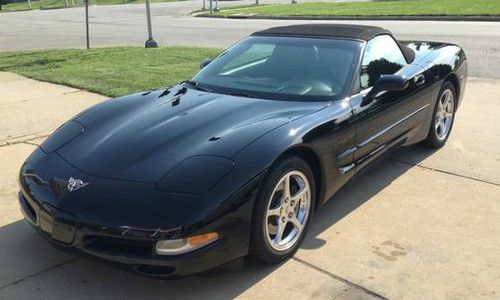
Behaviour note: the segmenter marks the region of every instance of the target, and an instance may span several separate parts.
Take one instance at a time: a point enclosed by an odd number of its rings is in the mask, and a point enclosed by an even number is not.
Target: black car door
[[[419,123],[425,114],[428,106],[425,93],[426,75],[418,64],[408,64],[398,45],[390,35],[380,35],[367,42],[363,56],[361,69],[359,77],[359,92],[351,98],[351,104],[353,111],[356,128],[355,146],[352,150],[354,154],[355,167],[360,168],[392,146],[405,140],[415,133]],[[377,81],[384,74],[398,74],[404,76],[408,79],[408,87],[401,91],[383,91],[375,97],[367,97],[368,93]]]

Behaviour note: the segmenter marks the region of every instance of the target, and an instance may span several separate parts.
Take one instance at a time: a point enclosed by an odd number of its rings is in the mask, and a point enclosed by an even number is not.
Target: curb
[[[362,20],[395,21],[462,21],[469,22],[473,21],[488,22],[500,22],[500,16],[330,16],[285,16],[281,17],[261,16],[248,16],[244,15],[222,16],[216,15],[196,14],[195,17],[210,18],[235,19],[246,19],[281,20]]]

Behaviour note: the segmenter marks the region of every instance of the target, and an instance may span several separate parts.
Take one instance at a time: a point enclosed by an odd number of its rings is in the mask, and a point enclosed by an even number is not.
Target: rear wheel
[[[276,263],[291,257],[298,248],[304,237],[310,224],[315,203],[315,192],[314,177],[310,167],[303,159],[293,156],[289,156],[280,160],[272,167],[263,183],[255,204],[252,227],[251,244],[251,254],[266,263]]]
[[[440,91],[439,96],[434,109],[432,124],[427,137],[424,141],[425,145],[432,148],[440,148],[445,144],[451,132],[454,120],[456,108],[456,92],[454,86],[451,82],[445,82]]]

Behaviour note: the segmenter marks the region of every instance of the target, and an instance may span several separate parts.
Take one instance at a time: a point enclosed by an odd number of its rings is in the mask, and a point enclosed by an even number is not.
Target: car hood
[[[162,91],[131,95],[106,101],[79,115],[73,120],[84,126],[85,130],[76,138],[57,150],[58,154],[71,164],[86,173],[107,178],[156,183],[164,174],[186,158],[197,155],[212,155],[230,158],[247,145],[273,129],[292,120],[321,109],[326,106],[326,102],[307,102],[268,100],[210,93],[189,89],[181,90],[179,86],[171,89],[167,95]]]

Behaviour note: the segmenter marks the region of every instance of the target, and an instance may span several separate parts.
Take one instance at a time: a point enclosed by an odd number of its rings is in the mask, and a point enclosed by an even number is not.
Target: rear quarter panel
[[[416,55],[414,62],[422,66],[428,74],[428,83],[434,91],[436,97],[444,80],[454,76],[457,80],[458,86],[457,95],[459,99],[458,104],[460,105],[464,94],[468,72],[468,68],[467,59],[464,50],[458,46],[453,44],[436,42],[415,41],[407,42],[406,43],[409,47],[415,51]]]
[[[456,45],[448,43],[421,41],[407,41],[403,43],[415,51],[415,58],[414,63],[422,66],[426,79],[426,89],[428,89],[428,99],[431,109],[429,109],[427,115],[423,121],[424,123],[419,133],[414,136],[407,144],[412,144],[420,141],[426,138],[428,132],[431,125],[433,112],[439,92],[443,84],[446,80],[450,80],[456,85],[458,102],[457,109],[460,105],[464,95],[468,73],[468,68],[467,59],[464,50]]]

